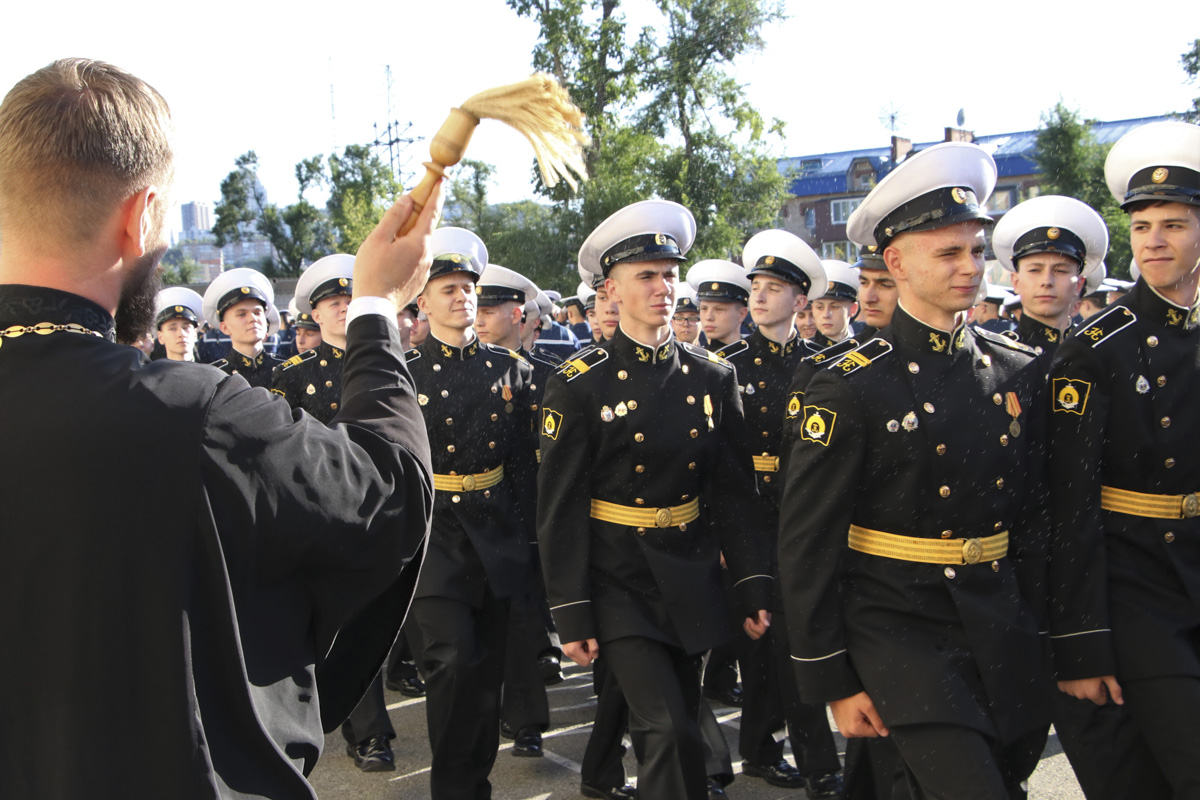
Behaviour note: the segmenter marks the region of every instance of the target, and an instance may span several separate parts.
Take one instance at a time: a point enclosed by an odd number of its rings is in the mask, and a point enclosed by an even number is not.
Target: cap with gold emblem
[[[306,268],[296,284],[295,301],[298,313],[310,313],[319,301],[338,295],[352,295],[354,257],[346,254],[332,254],[319,259]]]
[[[986,210],[986,203],[996,185],[997,169],[992,156],[977,145],[963,142],[948,142],[935,145],[908,158],[881,180],[850,216],[846,229],[848,238],[861,246],[875,245],[884,250],[900,233],[930,230],[972,220],[991,222]]]
[[[175,286],[163,289],[157,294],[155,302],[156,308],[155,324],[157,329],[171,319],[183,319],[189,321],[194,325],[199,325],[199,320],[202,314],[203,301],[199,293],[185,287]]]
[[[812,299],[833,299],[857,302],[857,294],[859,282],[859,274],[857,268],[844,261],[830,259],[821,261],[827,278],[828,284],[825,292],[821,295],[811,294]]]
[[[225,312],[238,303],[249,299],[258,300],[266,309],[272,307],[274,300],[274,289],[269,280],[260,272],[247,268],[236,268],[221,273],[208,286],[203,297],[203,307],[204,317],[213,328],[218,328]]]
[[[881,270],[886,270],[887,266],[882,256],[882,252],[880,248],[873,245],[861,247],[859,253],[859,260],[853,265],[856,269]]]
[[[477,304],[482,307],[499,305],[505,302],[515,302],[523,304],[531,300],[536,300],[538,290],[536,285],[527,278],[512,270],[496,264],[488,264],[483,271],[476,283]]]
[[[666,260],[683,261],[695,238],[697,225],[690,211],[678,203],[656,199],[642,201],[626,206],[608,217],[588,236],[580,250],[578,259],[580,270],[607,278],[612,267],[620,263]]]
[[[1124,209],[1133,203],[1147,200],[1177,202],[1200,206],[1200,125],[1172,120],[1143,125],[1129,132],[1114,144],[1105,161],[1105,178],[1111,193]]]
[[[455,272],[469,273],[472,278],[478,279],[488,262],[488,251],[480,237],[466,229],[452,226],[435,229],[431,235],[429,246],[433,259],[428,280]]]
[[[1020,258],[1034,254],[1055,253],[1063,255],[1079,264],[1081,275],[1090,275],[1104,259],[1109,244],[1107,227],[1100,215],[1087,205],[1073,198],[1055,195],[1042,195],[1020,203],[1005,214],[996,225],[993,235],[993,249],[998,260],[1007,271],[1014,271]]]
[[[718,259],[706,259],[698,262],[690,267],[687,273],[687,283],[695,290],[698,301],[711,300],[748,304],[751,282],[747,272],[744,268],[730,261]]]
[[[743,262],[748,268],[748,276],[751,280],[758,274],[770,275],[797,285],[806,296],[819,297],[826,292],[826,275],[820,259],[808,244],[788,231],[774,229],[760,232],[750,238],[743,249]]]
[[[678,313],[687,311],[698,312],[698,305],[696,300],[697,294],[694,288],[688,282],[680,282],[676,284],[676,300],[674,313]]]

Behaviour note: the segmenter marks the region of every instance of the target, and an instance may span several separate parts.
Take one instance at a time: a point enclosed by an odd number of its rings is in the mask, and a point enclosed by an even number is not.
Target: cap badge
[[[901,425],[906,432],[911,432],[917,429],[919,425],[918,417],[914,412],[910,411],[903,419]]]
[[[660,246],[666,244],[666,237],[661,233],[657,233],[654,238],[655,244]]]
[[[482,291],[483,291],[482,287],[477,285],[475,289],[475,293],[478,295],[482,295]]]
[[[893,234],[893,228],[891,227],[887,227],[884,232],[886,236],[891,237]]]
[[[714,282],[712,283],[711,284],[711,289],[715,291],[719,289],[719,283],[715,282]]]
[[[1055,240],[1060,237],[1061,233],[1060,229],[1056,227],[1052,227],[1047,231],[1047,235],[1051,240]]]
[[[175,309],[174,309],[176,313],[182,313],[183,311],[183,307],[181,306],[175,306]]]
[[[347,279],[343,277],[339,279],[339,285],[342,287],[346,287],[349,283],[348,279]]]
[[[771,265],[775,262],[775,258],[772,256],[766,256],[764,260],[765,264],[767,265]]]
[[[1140,394],[1147,394],[1150,390],[1150,385],[1145,376],[1139,375],[1136,382],[1136,391]]]
[[[960,187],[954,187],[951,192],[952,199],[957,203],[962,204],[966,203],[966,194]]]
[[[1151,179],[1154,183],[1159,184],[1163,183],[1167,179],[1169,172],[1167,168],[1163,167],[1158,167],[1152,174]]]
[[[867,251],[873,253],[877,250],[877,246],[876,245],[866,246]]]
[[[613,409],[606,405],[602,407],[600,414],[601,418],[604,422],[612,422],[615,418]]]
[[[450,254],[450,260],[454,263],[461,263],[461,256],[454,254]]]
[[[243,294],[249,294],[250,290],[248,287],[241,287],[239,291]]]

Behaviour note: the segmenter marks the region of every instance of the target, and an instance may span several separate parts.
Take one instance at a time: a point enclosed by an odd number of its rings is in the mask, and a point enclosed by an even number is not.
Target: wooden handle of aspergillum
[[[414,203],[413,213],[402,227],[398,236],[404,236],[413,228],[437,181],[445,176],[444,168],[455,165],[462,159],[474,131],[479,122],[477,117],[459,108],[452,108],[451,113],[432,140],[430,146],[431,161],[422,163],[427,172],[410,193]]]

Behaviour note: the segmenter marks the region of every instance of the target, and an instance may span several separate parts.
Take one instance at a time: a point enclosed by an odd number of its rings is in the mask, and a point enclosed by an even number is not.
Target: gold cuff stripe
[[[981,538],[965,539],[932,539],[892,534],[851,525],[848,534],[848,544],[851,549],[872,555],[914,562],[949,565],[975,564],[984,561],[992,561],[1007,556],[1009,535],[1007,531]]]
[[[779,472],[779,456],[753,456],[753,463],[755,471],[760,472]]]
[[[1200,493],[1193,493],[1185,495],[1157,495],[1101,486],[1101,507],[1105,510],[1142,517],[1162,519],[1179,519],[1200,516]]]
[[[433,474],[435,490],[457,492],[483,490],[496,485],[502,481],[504,474],[503,464],[494,469],[483,473],[464,475],[455,475]]]
[[[621,525],[643,528],[664,528],[677,526],[694,521],[699,515],[699,497],[685,504],[673,507],[655,508],[631,507],[594,499],[591,500],[590,514],[592,518]]]

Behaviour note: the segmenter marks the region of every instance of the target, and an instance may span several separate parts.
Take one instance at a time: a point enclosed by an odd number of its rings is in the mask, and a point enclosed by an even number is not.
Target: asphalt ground
[[[555,800],[579,797],[580,764],[590,731],[595,707],[590,670],[571,665],[565,669],[566,681],[548,689],[551,712],[551,729],[544,736],[544,758],[517,758],[511,754],[512,741],[503,738],[491,775],[493,800]],[[326,737],[324,753],[310,778],[321,800],[380,800],[398,798],[417,800],[430,797],[428,764],[430,760],[424,699],[407,698],[395,692],[385,691],[389,712],[398,737],[392,742],[396,763],[395,772],[361,773],[346,754],[345,745],[339,731]],[[1029,797],[1038,800],[1083,800],[1083,795],[1053,732],[1031,781]],[[740,775],[725,789],[730,800],[807,800],[805,791],[774,788],[761,780]],[[728,742],[736,772],[740,772],[740,760],[737,756],[740,710],[715,704],[713,708]],[[625,756],[626,773],[634,784],[637,766],[631,748]],[[834,731],[840,754],[844,752],[845,741]]]

